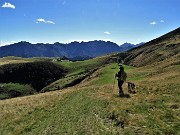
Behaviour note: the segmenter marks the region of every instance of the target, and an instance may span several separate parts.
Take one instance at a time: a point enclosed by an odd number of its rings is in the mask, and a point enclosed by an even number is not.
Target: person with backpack
[[[123,91],[122,86],[124,82],[125,80],[126,82],[127,75],[125,71],[124,72],[124,68],[121,64],[119,69],[121,70],[116,74],[115,73],[115,77],[119,78],[116,80],[118,80],[119,94],[120,97],[124,96],[124,92]]]

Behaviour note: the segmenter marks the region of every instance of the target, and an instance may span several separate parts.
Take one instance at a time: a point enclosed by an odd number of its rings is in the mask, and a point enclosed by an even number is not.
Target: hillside
[[[175,30],[162,36],[147,43],[134,49],[128,51],[128,57],[125,58],[124,62],[127,64],[135,66],[144,66],[148,64],[153,64],[151,63],[162,61],[166,59],[171,59],[173,58],[178,61],[180,60],[180,28],[179,28]]]
[[[125,51],[132,48],[136,47],[136,45],[130,44],[124,44],[123,46],[119,46],[115,43],[108,41],[109,42],[101,41],[90,41],[88,42],[80,42],[82,43],[76,42],[72,42],[67,44],[57,43],[59,42],[52,44],[46,44],[40,43],[36,44],[32,44],[28,42],[21,42],[6,46],[0,47],[0,57],[12,56],[28,58],[33,57],[60,57],[64,56],[73,60],[82,59],[87,59],[108,54],[115,52],[120,52]]]
[[[41,134],[45,135],[50,134],[56,134],[65,135],[69,134],[80,135],[97,135],[95,134],[116,135],[180,135],[180,123],[179,125],[180,118],[179,114],[180,104],[179,106],[180,98],[180,74],[179,51],[177,54],[174,48],[168,51],[165,47],[159,47],[164,43],[170,45],[174,44],[175,48],[180,49],[176,46],[179,44],[178,34],[175,33],[176,41],[168,38],[173,36],[170,34],[163,36],[164,38],[154,40],[143,46],[125,53],[117,53],[96,58],[90,60],[71,62],[73,61],[55,61],[56,64],[59,64],[64,67],[69,71],[64,80],[60,79],[52,83],[42,90],[51,92],[43,93],[29,96],[10,99],[0,101],[0,117],[1,121],[0,126],[0,134],[4,135],[8,134],[19,135],[24,135]],[[128,63],[127,59],[130,60],[129,64],[137,66],[138,67],[124,65],[126,71],[128,75],[127,81],[135,83],[137,87],[136,90],[137,94],[129,94],[125,83],[123,86],[124,91],[128,96],[122,98],[118,97],[118,91],[117,82],[114,76],[119,70],[119,65],[115,62],[120,59]],[[165,49],[163,55],[168,54],[172,51],[173,55],[165,58],[160,55],[156,56],[156,49],[149,53],[153,56],[149,62],[143,61],[146,60],[147,55],[145,55],[143,51],[141,56],[138,52],[146,50],[142,48],[150,49],[155,46],[155,41],[157,41],[157,50]],[[64,86],[59,84],[65,84],[71,82],[77,82],[76,80],[83,77],[86,76],[83,80],[79,81],[75,86],[63,88]],[[87,72],[93,69],[96,69],[92,72]],[[151,61],[153,57],[155,61]],[[53,92],[50,90],[58,90]]]
[[[3,99],[11,98],[20,96],[29,95],[35,94],[43,92],[52,91],[74,86],[81,82],[91,74],[95,72],[96,70],[105,65],[110,63],[117,62],[116,54],[113,54],[109,55],[103,56],[83,61],[74,61],[64,60],[59,58],[26,58],[12,57],[8,57],[0,58],[0,100]]]
[[[43,88],[53,82],[63,77],[67,74],[67,71],[61,66],[57,64],[51,63],[53,62],[42,61],[38,61],[36,62],[17,63],[15,64],[7,64],[0,66],[0,99],[12,98],[15,97],[27,95],[34,94],[38,92]]]
[[[179,90],[180,86],[179,83],[180,75],[179,66],[169,64],[164,62],[157,65],[159,66],[152,66],[137,68],[129,66],[125,66],[125,70],[128,74],[128,81],[134,82],[137,86],[137,94],[132,95],[128,98],[119,98],[118,96],[117,82],[114,83],[114,74],[118,72],[118,64],[110,64],[100,68],[85,80],[76,86],[58,91],[44,93],[31,96],[17,98],[0,101],[0,117],[1,121],[0,126],[0,135],[13,134],[13,135],[48,134],[77,134],[77,135],[81,134],[85,135],[100,134],[114,135],[119,134],[133,134],[137,135],[141,134],[145,135],[152,134],[158,134],[162,135],[167,134],[179,134],[180,125],[179,124],[180,117],[179,116]],[[126,85],[124,85],[124,91],[127,93]],[[163,68],[168,66],[168,68],[164,69]],[[87,63],[86,62],[88,68],[88,61]]]

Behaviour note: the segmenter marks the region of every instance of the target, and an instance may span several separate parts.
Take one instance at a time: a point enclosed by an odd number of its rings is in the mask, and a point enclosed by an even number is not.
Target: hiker
[[[124,92],[123,91],[122,86],[124,82],[125,80],[126,82],[127,75],[125,71],[124,72],[124,68],[121,64],[119,69],[121,70],[114,76],[119,78],[117,79],[118,81],[119,92],[119,96],[124,96]]]

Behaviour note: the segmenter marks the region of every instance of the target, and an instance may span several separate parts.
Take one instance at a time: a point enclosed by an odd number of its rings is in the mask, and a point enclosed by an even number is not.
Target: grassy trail
[[[115,63],[102,68],[94,73],[94,74],[75,87],[69,88],[62,91],[56,91],[47,93],[24,97],[0,101],[0,134],[5,135],[9,134],[16,135],[22,134],[27,135],[57,135],[67,135],[71,134],[84,135],[94,135],[98,134],[109,135],[126,134],[126,135],[165,134],[179,134],[178,129],[180,128],[179,119],[180,121],[179,112],[179,98],[180,94],[178,90],[179,86],[177,79],[180,79],[178,76],[179,69],[175,67],[172,67],[174,72],[162,80],[161,78],[156,79],[158,75],[160,76],[164,73],[154,68],[149,69],[145,68],[138,69],[133,67],[125,66],[125,69],[128,74],[128,80],[136,83],[138,87],[136,95],[130,95],[130,98],[119,98],[118,96],[117,81],[113,90],[114,74],[118,72],[118,67]],[[124,91],[127,93],[126,85],[124,85]],[[156,76],[152,74],[156,72]],[[167,77],[171,76],[170,79]]]

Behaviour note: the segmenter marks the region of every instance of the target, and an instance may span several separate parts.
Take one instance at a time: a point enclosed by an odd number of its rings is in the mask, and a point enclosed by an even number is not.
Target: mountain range
[[[46,44],[42,43],[32,44],[28,42],[24,41],[23,41],[9,45],[0,47],[0,57],[12,56],[28,58],[33,57],[60,57],[64,56],[68,58],[83,59],[93,58],[99,56],[107,54],[114,52],[122,52],[136,47],[143,44],[144,43],[141,43],[136,45],[128,43],[124,43],[124,44],[120,46],[115,43],[108,41],[107,42],[99,40],[100,41],[94,40],[96,41],[82,42],[73,42],[66,44],[61,43],[57,42],[53,44]]]

